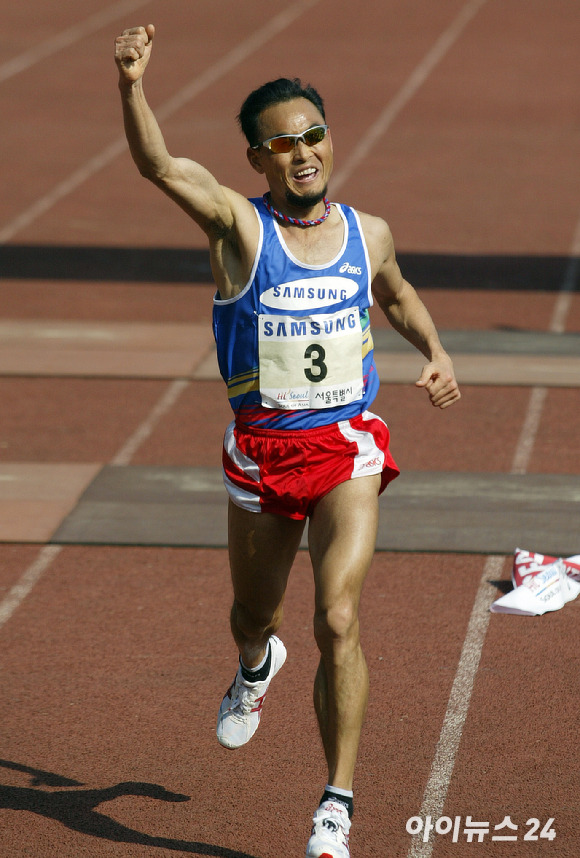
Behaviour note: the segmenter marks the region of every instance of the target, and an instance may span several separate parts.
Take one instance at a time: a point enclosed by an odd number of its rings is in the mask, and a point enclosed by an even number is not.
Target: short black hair
[[[299,78],[280,78],[266,83],[255,90],[247,97],[242,106],[237,118],[241,128],[250,146],[256,146],[260,143],[259,136],[259,119],[262,112],[269,107],[279,103],[291,101],[300,98],[304,98],[310,101],[319,111],[325,120],[324,102],[317,90],[309,84],[303,85]]]

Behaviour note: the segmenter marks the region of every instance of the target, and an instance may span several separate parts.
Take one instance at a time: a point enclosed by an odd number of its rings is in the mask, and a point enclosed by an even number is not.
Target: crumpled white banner
[[[530,616],[534,616],[561,609],[564,605],[573,600],[580,594],[580,554],[565,558],[557,558],[516,548],[512,568],[512,581],[514,589],[494,602],[489,609],[493,612],[508,613]]]

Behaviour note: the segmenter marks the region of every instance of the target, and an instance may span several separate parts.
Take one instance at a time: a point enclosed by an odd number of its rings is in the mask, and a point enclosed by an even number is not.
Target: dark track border
[[[182,283],[187,284],[212,282],[208,250],[196,248],[165,248],[9,244],[0,246],[0,279],[25,279],[71,281]],[[398,252],[398,259],[405,276],[418,287],[424,289],[450,288],[463,290],[525,290],[554,292],[560,290],[570,260],[567,256],[477,255]]]

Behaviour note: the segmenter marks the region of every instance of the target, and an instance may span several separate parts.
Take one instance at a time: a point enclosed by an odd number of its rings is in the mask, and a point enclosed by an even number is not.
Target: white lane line
[[[470,618],[467,631],[443,722],[422,804],[418,814],[423,820],[429,815],[435,822],[442,814],[457,755],[479,665],[490,616],[489,607],[496,596],[489,584],[489,578],[496,579],[501,576],[504,558],[490,556],[486,560]],[[408,853],[408,858],[430,858],[434,845],[433,841],[425,842],[415,835]]]
[[[424,795],[418,815],[424,820],[428,816],[435,820],[442,816],[469,708],[490,618],[490,608],[497,595],[495,589],[489,582],[501,578],[505,558],[501,556],[488,556],[485,562],[472,610],[464,642]],[[531,393],[529,405],[513,459],[511,473],[524,473],[535,442],[544,399],[536,397],[535,390]],[[408,858],[430,858],[435,844],[432,840],[425,842],[415,835],[408,852]]]
[[[434,821],[442,815],[458,752],[476,678],[490,617],[489,609],[496,596],[495,588],[488,581],[501,578],[504,557],[489,556],[486,560],[473,607],[459,662],[421,807],[418,814],[423,821],[429,815]],[[536,387],[531,390],[528,406],[514,454],[510,474],[523,474],[527,471],[537,436],[547,394],[547,387]],[[550,332],[564,332],[571,301],[561,300],[572,296],[580,270],[576,258],[580,250],[580,223],[579,219],[570,251],[571,260],[566,271],[555,306],[550,326]],[[435,841],[424,842],[415,835],[406,858],[431,858]]]
[[[62,550],[62,546],[55,546],[49,545],[42,548],[36,559],[21,576],[19,580],[9,591],[7,595],[0,603],[0,628],[5,624],[28,595],[47,569]]]
[[[320,0],[301,0],[287,6],[284,11],[277,15],[239,44],[198,77],[193,80],[162,105],[156,108],[156,114],[160,120],[166,119],[204,90],[232,70],[286,28],[309,8],[316,4]],[[0,244],[10,241],[17,233],[26,228],[90,178],[107,166],[128,148],[124,136],[119,138],[60,183],[5,226],[0,232]]]
[[[99,30],[111,22],[148,4],[152,0],[121,0],[94,14],[85,20],[74,25],[9,60],[0,66],[0,83],[1,83],[28,69],[81,39],[86,37]]]
[[[0,629],[11,617],[62,550],[64,546],[58,545],[47,545],[41,549],[36,559],[26,570],[0,603]],[[183,379],[178,379],[173,382],[161,397],[148,416],[113,458],[110,464],[117,465],[128,465],[132,459],[140,445],[148,438],[159,421],[170,409],[175,403],[189,382]]]
[[[525,474],[530,461],[544,408],[548,390],[546,386],[537,386],[532,389],[527,412],[512,467],[512,474]],[[576,284],[580,275],[580,218],[576,227],[570,251],[570,259],[566,269],[560,290],[556,300],[548,331],[552,333],[564,333],[571,305],[572,295],[576,288]]]
[[[445,56],[461,35],[463,31],[487,0],[470,0],[425,56],[402,87],[388,104],[375,122],[365,134],[344,165],[333,177],[332,182],[333,192],[346,182],[382,137],[402,110],[413,97],[434,69]]]
[[[126,150],[126,141],[120,138],[90,160],[29,207],[0,230],[0,244],[10,241],[17,233],[26,228],[65,197],[98,172],[105,167]]]
[[[469,708],[482,653],[490,617],[490,608],[497,595],[495,588],[490,582],[501,578],[505,558],[501,556],[487,556],[475,599],[435,753],[421,808],[418,814],[423,820],[428,816],[435,820],[442,816],[447,795]],[[510,473],[525,473],[536,439],[545,398],[546,388],[534,388],[531,393],[527,410],[512,462]],[[434,845],[433,841],[424,842],[415,837],[408,852],[408,858],[430,858]]]
[[[155,110],[156,116],[162,121],[179,110],[186,104],[233,69],[239,65],[271,39],[285,29],[311,7],[317,4],[320,0],[302,0],[289,6],[282,12],[250,36],[214,65],[209,67],[205,72],[181,89],[166,103]]]
[[[111,465],[124,466],[129,464],[140,446],[152,433],[155,427],[166,413],[171,409],[190,382],[184,379],[176,379],[170,385],[147,417],[129,438],[111,461]]]
[[[30,565],[0,603],[0,630],[28,595],[63,549],[62,545],[47,545],[42,548],[34,562]],[[161,397],[148,416],[113,458],[111,464],[118,465],[128,465],[140,445],[148,438],[159,421],[170,409],[175,403],[187,385],[188,381],[179,379],[173,382]]]
[[[542,387],[536,387],[531,390],[527,410],[511,468],[511,474],[525,474],[529,465],[545,403],[548,388]]]

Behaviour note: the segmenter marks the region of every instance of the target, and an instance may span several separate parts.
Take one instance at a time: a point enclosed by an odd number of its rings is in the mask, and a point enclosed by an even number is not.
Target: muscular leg
[[[305,522],[265,513],[251,513],[229,502],[229,556],[234,595],[231,617],[232,633],[244,663],[249,669],[258,665],[265,655],[268,638],[281,626],[284,597],[289,574],[299,545]]]
[[[360,643],[358,609],[362,587],[374,553],[378,520],[379,475],[355,479],[341,484],[319,502],[311,519],[309,531],[309,546],[314,572],[316,595],[314,628],[321,657],[315,681],[314,701],[329,772],[328,784],[351,790],[361,730],[366,711],[368,695],[368,671]]]

